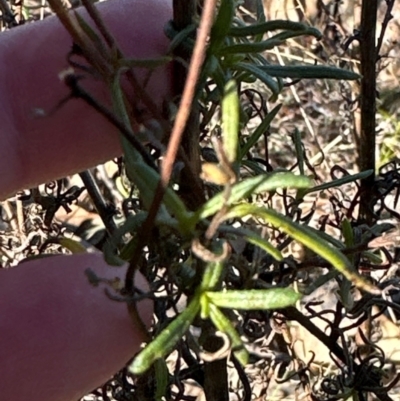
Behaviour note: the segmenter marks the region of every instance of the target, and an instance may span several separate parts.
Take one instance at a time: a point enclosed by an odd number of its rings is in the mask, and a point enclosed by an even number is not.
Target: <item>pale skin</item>
[[[104,294],[104,286],[94,287],[89,282],[83,271],[89,267],[100,277],[124,277],[125,269],[108,267],[103,261],[101,255],[86,254],[71,256],[59,256],[28,262],[11,270],[0,270],[0,398],[10,401],[73,401],[100,385],[121,368],[140,348],[143,336],[128,314],[126,304],[110,301]],[[69,91],[58,79],[58,73],[67,66],[66,55],[72,43],[68,35],[56,18],[46,20],[0,34],[0,128],[0,199],[4,199],[19,190],[82,170],[119,155],[121,151],[116,130],[80,100],[72,100],[51,116],[38,118],[34,109],[51,110]],[[168,43],[163,33],[163,26],[172,16],[170,0],[112,0],[100,6],[100,10],[119,45],[129,57],[153,58],[165,53]],[[170,95],[170,71],[162,67],[153,77],[148,88],[151,97],[159,103]],[[139,313],[147,324],[151,322],[152,304],[148,301],[138,304]],[[86,86],[101,100],[106,101],[107,97],[104,87],[99,83],[91,83]],[[139,278],[138,285],[146,289],[145,281]]]

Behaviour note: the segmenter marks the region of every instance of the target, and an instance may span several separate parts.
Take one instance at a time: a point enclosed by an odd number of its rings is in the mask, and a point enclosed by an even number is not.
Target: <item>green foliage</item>
[[[295,304],[302,296],[289,288],[274,288],[267,290],[233,290],[221,292],[206,292],[204,295],[209,303],[221,308],[226,308],[238,310],[258,310],[281,309]]]
[[[216,109],[221,112],[217,124],[223,136],[214,141],[218,162],[204,165],[203,175],[217,186],[208,192],[208,198],[196,211],[190,211],[172,185],[167,187],[160,207],[154,221],[154,230],[159,236],[154,243],[146,243],[157,262],[155,266],[166,266],[170,282],[187,298],[187,306],[168,323],[162,322],[153,339],[135,358],[129,369],[133,374],[144,374],[157,360],[168,357],[193,324],[203,329],[206,320],[228,336],[232,351],[243,365],[248,361],[247,351],[229,313],[220,309],[238,311],[282,309],[296,304],[302,295],[290,287],[282,288],[273,283],[270,289],[253,288],[252,275],[259,273],[244,264],[240,275],[248,278],[236,289],[229,278],[232,273],[233,261],[230,241],[239,240],[257,247],[278,261],[285,259],[281,250],[258,231],[258,226],[273,227],[302,244],[328,262],[336,271],[328,274],[330,278],[342,274],[353,285],[373,293],[380,292],[355,270],[350,260],[339,250],[344,246],[341,242],[294,219],[294,215],[285,215],[261,203],[278,191],[292,194],[293,208],[308,194],[359,180],[371,172],[350,175],[315,187],[311,178],[285,171],[269,172],[248,157],[281,108],[280,104],[276,105],[245,138],[241,131],[248,119],[240,101],[240,93],[247,84],[261,83],[269,93],[271,102],[277,100],[283,89],[284,79],[358,79],[358,74],[329,66],[301,65],[279,66],[270,63],[262,52],[287,44],[287,40],[306,35],[321,38],[320,32],[303,24],[289,21],[263,21],[263,15],[259,14],[259,23],[247,25],[235,17],[235,1],[222,0],[211,33],[201,78],[195,98],[203,108],[204,125],[210,122]],[[127,174],[138,191],[143,210],[126,221],[115,233],[104,249],[107,260],[116,265],[132,259],[137,249],[142,228],[152,206],[160,179],[160,173],[145,161],[142,154],[125,136],[121,136]],[[120,74],[128,65],[153,68],[159,64],[157,60],[118,62],[118,68],[110,85],[116,116],[131,130],[120,81]],[[193,26],[177,33],[171,24],[165,30],[171,40],[170,55],[158,61],[164,63],[177,47],[182,46],[187,50],[193,49],[193,40],[190,36],[197,28]],[[300,172],[306,171],[299,132],[294,139]],[[168,372],[163,364],[156,367],[161,382],[165,383]],[[346,244],[351,244],[350,227],[342,226]],[[79,20],[85,31],[90,28]],[[243,174],[244,167],[249,167],[250,172]],[[246,224],[257,220],[257,224]]]
[[[338,68],[327,66],[305,65],[295,65],[289,66],[271,65],[266,58],[259,54],[263,52],[285,44],[288,39],[308,35],[321,39],[321,33],[316,29],[301,23],[280,20],[264,22],[248,25],[234,17],[235,4],[233,0],[222,1],[213,29],[208,50],[208,60],[204,74],[204,84],[211,79],[217,84],[217,90],[221,91],[226,81],[233,78],[238,82],[254,82],[254,78],[259,80],[272,92],[272,99],[276,99],[282,89],[282,78],[309,79],[343,79],[352,80],[360,78],[358,74]],[[265,40],[264,34],[281,31]]]
[[[200,298],[198,296],[193,299],[182,313],[171,323],[165,328],[161,332],[152,342],[147,345],[145,349],[136,356],[129,369],[134,374],[141,374],[147,371],[157,359],[162,358],[170,353],[189,328],[200,309]]]
[[[224,146],[224,150],[228,163],[232,163],[236,161],[238,149],[238,138],[240,117],[239,112],[239,102],[238,89],[235,81],[231,80],[226,84],[225,91],[221,106],[222,110],[223,141]]]

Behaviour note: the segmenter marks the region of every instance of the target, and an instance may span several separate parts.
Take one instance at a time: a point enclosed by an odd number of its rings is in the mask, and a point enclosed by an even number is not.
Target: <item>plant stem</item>
[[[361,14],[361,36],[360,45],[361,67],[361,73],[363,77],[361,81],[361,129],[360,136],[359,165],[360,171],[370,170],[374,171],[374,173],[362,180],[361,184],[360,209],[359,216],[366,220],[367,224],[371,224],[373,219],[373,205],[371,201],[373,199],[375,176],[375,151],[376,142],[375,138],[376,116],[376,64],[377,58],[375,38],[376,40],[377,11],[377,0],[363,0]]]
[[[110,205],[107,204],[101,192],[93,175],[89,170],[84,171],[79,174],[91,198],[93,203],[101,218],[104,224],[109,235],[111,236],[117,228],[117,227],[113,218],[113,214],[110,210]]]
[[[195,89],[197,78],[193,81],[194,76],[190,77],[191,83],[188,78],[188,72],[181,62],[175,62],[174,65],[173,87],[175,96],[181,98],[180,109],[178,113],[177,120],[181,124],[181,128],[176,122],[171,136],[172,140],[176,131],[183,130],[181,134],[181,143],[184,155],[185,154],[190,165],[185,165],[182,171],[180,183],[180,192],[186,204],[193,209],[199,207],[204,199],[201,182],[199,178],[201,169],[200,158],[199,131],[199,109],[195,97]],[[181,30],[192,24],[196,14],[197,0],[173,0],[174,14],[174,23],[177,29]],[[182,46],[178,46],[174,55],[179,58],[189,62],[192,55],[187,53]],[[205,44],[202,44],[203,48],[203,54],[195,55],[196,51],[194,51],[192,62],[199,64],[198,69],[204,60]],[[213,21],[208,21],[210,25]],[[166,167],[165,170],[172,168]],[[193,181],[193,174],[195,178]]]

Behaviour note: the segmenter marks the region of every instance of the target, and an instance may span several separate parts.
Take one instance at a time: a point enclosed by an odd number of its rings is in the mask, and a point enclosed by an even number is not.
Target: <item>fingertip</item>
[[[77,399],[108,380],[112,375],[122,368],[140,347],[145,338],[138,324],[134,325],[128,312],[126,303],[113,301],[106,297],[103,284],[96,287],[90,284],[84,272],[88,267],[99,277],[112,280],[118,277],[123,279],[126,268],[112,268],[105,263],[101,255],[93,254],[81,254],[70,256],[59,256],[34,260],[12,269],[0,271],[0,330],[2,337],[0,344],[1,375],[0,387],[2,398],[12,401],[28,400],[39,401],[66,401]],[[139,303],[138,308],[145,323],[150,325],[152,313],[152,302],[148,300]],[[146,291],[148,287],[143,277],[139,276],[136,284]]]
[[[67,57],[73,41],[55,16],[42,21],[16,28],[1,34],[0,49],[0,118],[2,122],[0,157],[0,171],[8,173],[0,173],[0,198],[4,199],[22,188],[27,188],[83,170],[117,156],[121,151],[117,129],[103,117],[80,99],[72,99],[57,107],[69,94],[69,89],[58,79],[58,74],[68,66]],[[171,16],[171,2],[167,0],[112,0],[98,5],[106,24],[127,57],[136,58],[156,58],[164,55],[168,47],[168,41],[163,32],[164,25]],[[146,88],[150,98],[159,105],[171,95],[171,75],[169,66],[155,69]],[[100,82],[87,78],[82,83],[93,97],[105,106],[112,109],[108,88]],[[144,79],[147,74],[139,70],[137,74]]]

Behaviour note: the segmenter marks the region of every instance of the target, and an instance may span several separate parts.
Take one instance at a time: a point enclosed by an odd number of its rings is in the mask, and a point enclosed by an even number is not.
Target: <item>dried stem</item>
[[[93,175],[89,170],[84,171],[79,174],[92,200],[95,207],[105,226],[107,231],[110,236],[114,233],[117,228],[113,218],[113,213],[110,213],[110,208],[107,204],[101,192]]]
[[[361,111],[360,153],[359,162],[360,171],[371,170],[375,172],[375,152],[376,140],[375,136],[376,130],[376,64],[377,56],[376,51],[375,36],[377,21],[377,0],[363,0],[362,4],[361,19],[361,36],[360,41],[361,63],[361,72],[362,76],[361,85],[361,103],[360,107]],[[371,225],[373,218],[373,212],[371,202],[373,198],[375,177],[374,173],[361,181],[360,217],[364,219]]]

